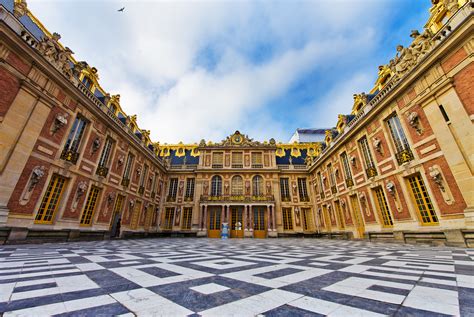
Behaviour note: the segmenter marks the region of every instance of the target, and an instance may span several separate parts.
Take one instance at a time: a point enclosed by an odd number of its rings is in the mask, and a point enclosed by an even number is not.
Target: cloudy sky
[[[110,94],[121,94],[121,105],[129,115],[137,114],[139,127],[151,130],[151,139],[162,143],[197,142],[201,139],[217,141],[238,130],[258,140],[273,138],[286,143],[296,128],[327,128],[335,125],[338,113],[350,113],[353,93],[371,90],[376,77],[378,65],[385,64],[394,56],[396,44],[408,44],[410,30],[422,28],[428,17],[429,0],[368,0],[258,1],[146,1],[28,0],[28,6],[50,31],[62,34],[62,43],[73,50],[77,60],[84,60],[98,69],[102,87]],[[125,6],[124,12],[116,11]]]

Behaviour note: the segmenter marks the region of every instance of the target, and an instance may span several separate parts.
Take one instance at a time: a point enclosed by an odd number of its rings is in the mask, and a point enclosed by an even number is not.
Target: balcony
[[[109,169],[107,167],[103,166],[98,166],[98,169],[97,167],[96,173],[98,176],[105,177],[107,176],[108,172]]]
[[[251,167],[254,168],[263,168],[263,164],[252,164]]]
[[[366,174],[368,178],[371,178],[376,176],[377,175],[377,171],[376,171],[375,167],[368,167],[366,170]]]
[[[274,202],[275,200],[273,195],[270,195],[254,196],[249,195],[231,196],[232,195],[215,196],[201,195],[200,200],[202,202],[241,202],[245,203],[258,202]]]
[[[154,191],[152,192],[151,192],[150,196],[151,198],[155,198],[156,194]]]
[[[144,191],[144,186],[140,186],[138,190],[138,193],[141,195],[143,195]]]
[[[79,153],[71,150],[64,150],[61,154],[60,158],[64,160],[73,164],[76,164],[79,156]]]
[[[351,179],[353,178],[347,178],[345,181],[347,187],[352,187],[354,184],[353,180]]]
[[[166,200],[166,202],[175,202],[176,200],[176,196],[168,196]]]
[[[401,165],[410,161],[414,159],[413,153],[412,153],[410,149],[405,149],[395,154],[396,158],[399,165]]]
[[[324,191],[322,191],[318,194],[320,194],[320,198],[322,199],[326,198],[325,197]]]
[[[129,183],[130,183],[130,179],[126,178],[123,178],[121,182],[121,186],[122,185],[126,187],[128,187]]]
[[[232,164],[232,168],[243,168],[243,164]]]
[[[212,168],[215,169],[222,169],[223,167],[223,165],[221,164],[212,164]]]
[[[284,202],[290,202],[291,201],[291,197],[289,196],[283,196],[281,198],[283,203]]]
[[[309,202],[310,201],[309,196],[300,196],[300,201],[303,202]]]
[[[184,199],[185,202],[189,202],[193,201],[193,196],[185,196]]]
[[[335,185],[333,186],[331,186],[331,190],[332,194],[336,194],[337,192],[337,186]]]

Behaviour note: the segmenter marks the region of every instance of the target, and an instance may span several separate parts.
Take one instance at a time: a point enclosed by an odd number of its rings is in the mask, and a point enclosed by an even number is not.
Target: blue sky
[[[395,54],[396,44],[408,44],[411,29],[421,29],[429,17],[430,0],[387,0],[237,1],[90,1],[29,0],[28,6],[50,31],[61,33],[63,44],[74,50],[76,59],[83,60],[98,68],[101,83],[104,89],[112,94],[121,94],[121,105],[128,114],[137,114],[139,127],[151,130],[152,139],[161,143],[197,142],[201,139],[218,141],[237,130],[259,140],[275,139],[286,143],[296,128],[327,128],[335,125],[338,113],[349,113],[352,109],[352,94],[370,90],[376,78],[378,65],[386,64]],[[126,10],[121,14],[116,10],[124,5]]]

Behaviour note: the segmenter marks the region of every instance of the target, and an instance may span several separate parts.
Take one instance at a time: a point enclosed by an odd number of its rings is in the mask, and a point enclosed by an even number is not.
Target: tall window
[[[155,171],[153,178],[151,190],[152,191],[151,196],[151,198],[154,198],[156,194],[156,186],[158,175]]]
[[[79,155],[78,152],[79,148],[84,132],[87,123],[85,119],[79,115],[78,115],[75,120],[72,126],[70,131],[62,153],[61,154],[61,159],[71,162],[75,164],[77,161]]]
[[[327,167],[331,189],[331,190],[333,194],[337,193],[337,189],[335,177],[334,172],[332,165],[333,164],[329,164]]]
[[[298,178],[298,188],[300,201],[309,201],[309,198],[307,190],[306,178]]]
[[[107,168],[109,163],[110,156],[114,142],[113,141],[110,137],[107,137],[106,140],[102,153],[99,160],[99,165],[98,163],[99,168]]]
[[[341,156],[342,163],[343,163],[346,186],[349,187],[353,186],[352,174],[350,168],[347,154],[345,151]]]
[[[139,187],[139,193],[142,194],[143,194],[144,190],[144,186],[146,178],[147,178],[148,170],[148,166],[146,165],[144,165],[144,168],[140,176]]]
[[[134,210],[132,216],[130,224],[130,228],[133,229],[137,229],[138,227],[139,220],[142,212],[142,203],[141,201],[137,201],[135,204]]]
[[[173,207],[169,207],[165,209],[165,216],[163,225],[163,229],[166,230],[171,230],[173,226],[174,210],[174,208]]]
[[[232,168],[243,168],[243,153],[241,152],[232,152]]]
[[[85,207],[82,214],[80,222],[81,225],[92,225],[92,220],[95,209],[97,202],[100,190],[101,189],[97,187],[92,185],[87,198]]]
[[[134,161],[134,157],[130,152],[127,157],[127,159],[123,176],[123,180],[124,179],[128,181],[130,179],[130,175],[132,167],[133,161]]]
[[[243,180],[241,176],[237,175],[236,175],[232,178],[231,185],[231,192],[233,196],[242,196],[243,194]]]
[[[367,176],[369,178],[373,177],[377,175],[377,172],[375,166],[369,147],[368,142],[366,137],[362,137],[358,142],[364,159],[364,164]]]
[[[183,210],[183,216],[182,227],[181,229],[185,230],[189,230],[191,229],[192,221],[192,207],[185,207]]]
[[[211,182],[211,196],[221,196],[222,194],[222,178],[219,176],[216,175],[212,177]]]
[[[195,178],[187,178],[186,181],[186,185],[185,200],[192,200],[194,196]]]
[[[253,186],[253,195],[256,196],[261,196],[264,194],[263,187],[263,178],[259,175],[255,175],[252,180]]]
[[[65,178],[54,173],[47,188],[46,192],[43,197],[39,210],[35,218],[35,223],[49,224],[53,223],[54,216],[58,206],[63,190],[66,180]]]
[[[412,153],[407,139],[403,129],[400,122],[399,118],[395,113],[387,120],[387,124],[389,128],[392,139],[396,149],[396,153],[395,155],[398,162],[400,164],[410,161],[414,158]]]
[[[335,204],[336,214],[339,226],[339,229],[344,229],[345,227],[344,220],[341,209],[340,203],[339,201],[335,201]]]
[[[289,179],[287,178],[280,178],[280,188],[282,201],[290,201],[291,199],[290,194],[289,183]]]
[[[292,213],[292,209],[290,208],[282,208],[283,225],[283,229],[286,230],[293,230],[293,224]]]
[[[252,168],[262,168],[263,166],[262,153],[260,152],[253,152],[251,153],[252,163]]]
[[[379,187],[375,189],[375,192],[377,200],[377,204],[382,221],[382,225],[385,227],[391,227],[393,226],[393,222],[389,209],[383,189]]]
[[[222,168],[223,166],[223,152],[213,152],[212,155],[212,168]]]
[[[324,184],[321,172],[319,172],[318,171],[317,176],[319,182],[319,186],[320,190],[319,193],[322,199],[326,198],[325,197],[324,190],[325,192]]]
[[[407,179],[411,189],[413,199],[415,203],[418,210],[420,219],[423,224],[438,224],[438,219],[432,203],[425,186],[420,174],[419,173]]]
[[[178,178],[171,178],[170,181],[168,192],[168,201],[174,201],[176,200],[178,184]]]
[[[303,227],[305,231],[309,231],[314,229],[314,227],[313,216],[310,208],[302,208],[303,223]]]

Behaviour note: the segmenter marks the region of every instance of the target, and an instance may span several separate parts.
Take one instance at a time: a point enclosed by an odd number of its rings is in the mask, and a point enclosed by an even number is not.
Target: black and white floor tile
[[[306,239],[229,240],[207,239],[149,239],[145,240],[121,240],[59,244],[0,246],[0,313],[6,316],[199,316],[408,316],[474,316],[474,250],[467,249],[369,243],[364,242]]]

